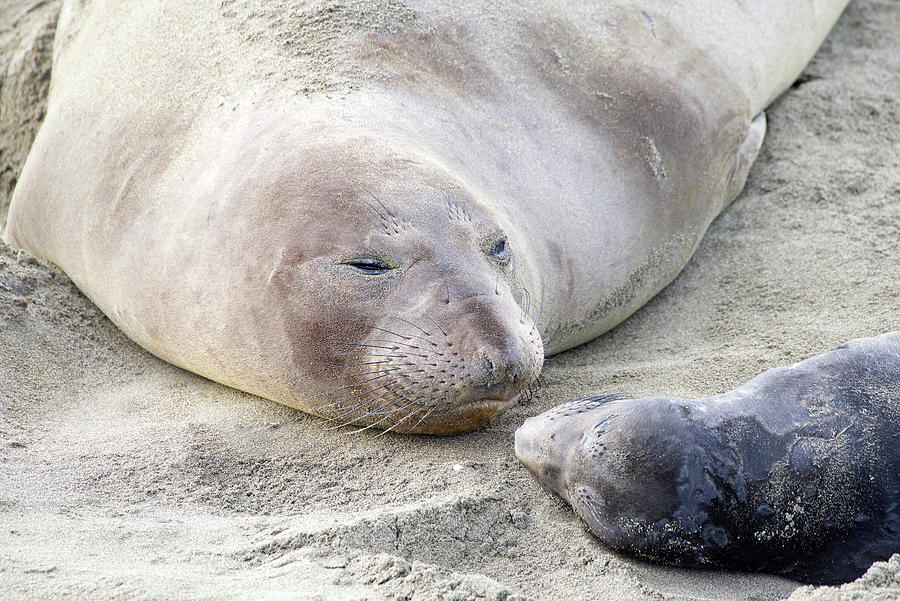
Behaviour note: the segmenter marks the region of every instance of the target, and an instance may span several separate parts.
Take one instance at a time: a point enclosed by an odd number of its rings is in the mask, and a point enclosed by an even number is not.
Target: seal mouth
[[[464,401],[452,408],[447,412],[456,416],[461,422],[470,421],[477,421],[478,425],[474,427],[480,427],[490,422],[498,415],[516,404],[517,396],[511,399],[487,397],[481,397],[470,400]]]
[[[488,424],[500,413],[515,404],[516,399],[507,399],[484,397],[477,397],[445,408],[426,423],[425,423],[406,431],[410,433],[423,433],[441,435],[449,435],[472,431]]]

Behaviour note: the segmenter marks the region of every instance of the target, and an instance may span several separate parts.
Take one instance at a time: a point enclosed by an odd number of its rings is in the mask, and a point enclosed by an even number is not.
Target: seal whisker
[[[402,369],[400,365],[389,369],[381,369],[374,371],[360,373],[348,374],[338,374],[331,376],[327,379],[331,380],[341,378],[349,378],[360,377],[377,374],[382,374],[391,372],[396,371]],[[413,364],[405,364],[408,365],[415,365]],[[364,382],[357,382],[360,383],[366,383]]]
[[[371,388],[355,395],[349,396],[321,406],[320,409],[324,409],[337,406],[372,393],[376,391],[392,385],[400,381],[400,378],[396,378],[382,385]],[[356,408],[361,407],[380,397],[376,397],[376,399],[368,399],[359,404],[354,406],[351,411]],[[341,417],[341,415],[328,418],[328,421],[332,421],[337,418]]]
[[[438,327],[438,328],[445,337],[448,336],[446,332],[435,319],[428,315],[423,316],[430,320],[434,325]]]
[[[336,388],[327,391],[324,394],[328,395],[338,391],[357,386],[386,377],[388,375],[387,370],[382,370],[377,372],[370,372],[373,373],[378,373],[382,374],[359,382],[355,382]],[[400,369],[399,367],[395,369],[389,371],[396,371]]]
[[[450,304],[450,291],[449,286],[444,276],[442,276],[442,278],[444,282],[446,290],[446,299],[445,304]]]
[[[395,342],[384,340],[377,339],[376,342],[388,342],[393,344],[397,344],[409,347],[418,350],[424,350],[420,347],[412,344],[401,342]]]
[[[393,415],[410,407],[416,405],[416,401],[411,401],[394,409],[384,414],[382,418],[377,421],[353,431],[351,434],[355,434],[378,426]],[[390,426],[393,427],[409,418],[409,415]],[[374,412],[370,412],[365,416],[376,415],[380,415],[380,413]],[[421,408],[409,413],[413,415],[422,409]],[[391,403],[381,406],[386,408]]]
[[[380,357],[397,358],[401,359],[413,357],[425,358],[429,358],[432,356],[423,354],[408,352],[401,354],[382,354],[372,353],[371,356],[376,357]]]
[[[387,329],[376,326],[372,326],[372,329],[379,330],[383,332],[397,336],[405,340],[409,340],[411,338],[410,337]]]
[[[367,400],[349,409],[347,413],[342,414],[329,419],[329,421],[336,419],[354,411],[382,398],[389,394],[394,393],[407,387],[409,385],[391,390],[387,390],[376,397]],[[383,385],[376,387],[352,397],[345,398],[325,406],[326,407],[345,402],[390,386],[401,381],[402,377],[398,377]]]
[[[541,375],[539,376],[522,392],[521,396],[525,398],[526,401],[530,402],[534,397],[544,386],[544,382]]]
[[[407,416],[399,420],[381,432],[374,436],[374,438],[380,437],[392,431],[398,426],[419,413],[424,411],[424,407],[420,407],[414,411],[410,412]],[[428,417],[426,416],[434,409],[430,409],[425,415],[424,417]],[[416,423],[413,427],[414,429],[422,421]]]
[[[417,383],[412,384],[389,391],[369,401],[358,406],[360,408],[369,405],[374,401],[387,395],[392,393],[404,400],[408,402],[404,405],[384,415],[384,417],[375,424],[381,423],[391,415],[410,406],[417,404],[418,399],[410,399],[406,396],[398,392]],[[364,417],[371,415],[376,415],[380,414],[381,410],[395,404],[397,400],[392,400],[365,414],[356,418],[347,421],[344,425],[348,425]],[[427,387],[427,384],[419,383],[418,388],[415,388],[410,392],[414,393]]]
[[[382,215],[374,206],[363,198],[358,198],[365,204],[366,204],[369,209],[380,223],[386,228],[387,218]]]
[[[341,413],[326,419],[328,423],[345,417],[367,406],[388,394],[391,391],[387,391],[374,398],[364,400],[359,403],[354,405],[348,409],[337,407]],[[339,406],[349,401],[365,396],[383,388],[398,383],[399,378],[388,383],[384,386],[375,387],[357,395],[347,397],[338,401],[321,406],[322,409]]]
[[[417,406],[419,407],[410,412],[404,417],[388,427],[374,437],[377,438],[393,430],[401,424],[422,412],[426,410],[426,408],[422,406]],[[402,408],[407,408],[416,403],[410,403]],[[431,412],[434,408],[429,408],[426,414]],[[416,422],[418,423],[412,427],[414,427],[421,422]]]
[[[420,331],[427,336],[431,337],[433,335],[429,332],[428,332],[416,324],[408,320],[395,315],[390,317],[392,318],[405,323],[414,327]]]
[[[411,338],[413,338],[426,342],[432,346],[436,347],[440,346],[439,345],[431,340],[424,338],[420,336],[411,336]],[[416,347],[419,348],[421,347]]]
[[[361,343],[355,343],[339,341],[334,343],[337,344],[351,346],[355,346],[373,348],[379,348],[387,350],[400,350],[395,347],[388,347],[384,346]]]
[[[415,404],[415,402],[399,392],[414,385],[419,385],[410,391],[407,391],[407,394],[414,393],[426,387],[427,384],[420,382],[414,382],[395,389],[389,392],[398,398],[393,398],[385,403],[371,410],[367,414],[367,416],[384,415],[383,410],[398,403],[398,401],[408,401],[409,404]]]
[[[396,377],[394,380],[362,392],[352,396],[346,397],[324,405],[320,405],[319,409],[324,409],[332,407],[345,402],[350,401],[391,385],[401,379]]]
[[[420,400],[418,397],[415,399],[410,399],[406,395],[397,393],[397,395],[401,400],[408,401],[412,404],[418,404]],[[429,384],[424,382],[420,382],[420,387],[407,392],[407,395],[417,392],[422,389],[427,388]]]
[[[405,335],[399,334],[373,325],[373,329],[378,329],[388,333],[390,333],[403,338],[407,340],[416,339],[421,340],[430,344],[435,347],[439,345],[428,338],[424,338],[420,336],[412,334],[413,335]],[[417,326],[413,326],[424,332],[424,333],[431,338],[432,334],[426,332]]]
[[[363,362],[350,364],[346,364],[338,365],[324,368],[312,373],[320,373],[326,371],[341,369],[346,369],[352,367],[380,364],[387,364],[392,363],[389,361],[376,361],[372,362]]]
[[[392,393],[394,393],[414,385],[419,384],[417,381],[395,389],[387,391],[382,394],[359,405],[337,416],[334,416],[326,421],[334,421],[338,419],[343,419],[352,414],[370,405],[376,401]],[[358,419],[372,414],[372,412],[368,412],[363,415],[353,419],[351,419],[340,425],[328,429],[335,429],[343,427],[352,423]],[[379,409],[390,405],[393,401],[391,402],[380,406]]]
[[[391,218],[395,218],[395,215],[371,190],[364,186],[361,186],[382,208]]]
[[[539,301],[536,299],[535,301],[537,305],[536,309],[535,314],[532,319],[532,322],[536,324],[540,322],[540,318],[542,314],[544,303],[543,301]]]
[[[350,410],[349,410],[331,418],[326,419],[326,423],[331,423],[339,421],[342,422],[328,427],[325,430],[334,430],[342,428],[355,422],[359,418],[349,417],[361,410],[365,411],[365,407],[375,402],[380,398],[380,396],[356,406]],[[363,413],[362,417],[369,413]]]
[[[390,361],[371,362],[370,364],[383,364],[392,366],[397,368],[416,365],[416,363],[401,363]],[[330,379],[334,379],[342,377],[350,377],[361,376],[378,373],[378,371],[372,371],[370,372],[351,374],[338,374],[327,377]],[[331,368],[327,368],[320,371],[343,369],[347,369],[358,366],[364,366],[367,364],[357,364]],[[390,371],[386,369],[379,369],[380,371]]]
[[[434,412],[437,407],[436,405],[429,408],[421,418],[409,429],[410,431],[414,430],[426,419]],[[390,429],[384,432],[390,431]]]

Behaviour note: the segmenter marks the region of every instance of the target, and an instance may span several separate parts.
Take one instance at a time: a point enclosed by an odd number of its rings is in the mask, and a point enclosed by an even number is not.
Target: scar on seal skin
[[[871,338],[857,339],[794,365],[770,370],[726,394],[698,400],[595,397],[570,401],[526,421],[515,434],[515,454],[542,487],[566,501],[596,536],[613,549],[640,558],[682,566],[715,567],[775,573],[788,578],[816,584],[839,584],[857,578],[873,563],[900,551],[900,331]]]

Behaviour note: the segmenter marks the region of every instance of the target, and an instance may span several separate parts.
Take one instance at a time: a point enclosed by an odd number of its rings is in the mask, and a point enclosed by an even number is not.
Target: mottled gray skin
[[[613,549],[646,559],[673,564],[771,572],[806,582],[829,584],[846,582],[861,575],[872,563],[900,551],[900,331],[873,338],[858,339],[791,366],[772,369],[727,394],[698,400],[643,398],[634,400],[598,398],[571,401],[526,421],[515,434],[515,454],[542,486],[571,505],[591,531]]]

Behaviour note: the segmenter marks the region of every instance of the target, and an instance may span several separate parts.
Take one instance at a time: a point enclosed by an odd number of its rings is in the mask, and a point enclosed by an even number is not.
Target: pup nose
[[[536,458],[540,456],[538,438],[535,433],[536,428],[532,418],[528,418],[515,432],[514,437],[514,453],[521,463],[532,472],[536,463]]]

